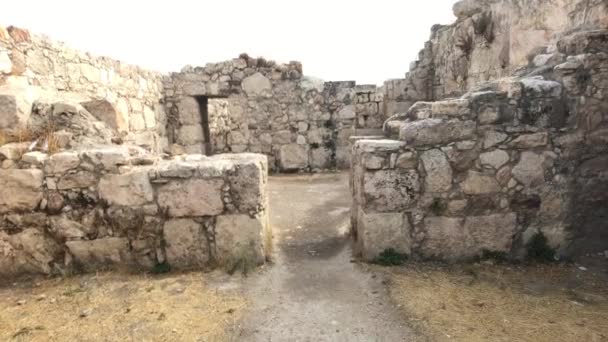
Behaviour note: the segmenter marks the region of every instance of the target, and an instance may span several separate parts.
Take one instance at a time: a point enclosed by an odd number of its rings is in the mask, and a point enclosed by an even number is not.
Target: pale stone
[[[545,170],[544,166],[545,160],[545,156],[526,151],[521,153],[520,160],[517,165],[513,168],[512,173],[515,179],[526,186],[531,187],[539,185],[545,182],[544,174]]]
[[[493,147],[502,143],[507,140],[508,136],[507,134],[501,132],[495,131],[486,131],[484,135],[483,149],[487,149]]]
[[[452,169],[444,153],[439,150],[436,149],[423,152],[421,155],[421,159],[423,167],[426,173],[425,182],[425,190],[428,192],[444,192],[449,191],[452,187]]]
[[[54,235],[57,240],[63,241],[82,240],[85,236],[85,231],[87,230],[83,225],[79,223],[62,216],[58,217],[52,217],[50,220],[50,232]]]
[[[360,209],[357,230],[357,241],[364,260],[372,261],[376,258],[383,252],[389,249],[395,250],[395,252],[409,255],[411,252],[411,240],[410,233],[411,227],[404,213],[366,213]]]
[[[324,147],[321,147],[317,149],[312,149],[311,153],[311,157],[310,164],[311,162],[311,167],[325,169],[331,167],[332,155],[332,151]]]
[[[268,92],[272,89],[272,85],[269,79],[265,77],[265,76],[258,72],[246,78],[242,82],[242,87],[246,94],[251,97],[263,95],[264,93]]]
[[[204,135],[203,130],[201,125],[185,125],[180,128],[179,133],[178,139],[179,143],[187,146],[192,145],[199,144],[204,141]]]
[[[467,121],[453,120],[447,121],[439,119],[428,119],[402,124],[400,131],[400,139],[413,146],[434,145],[446,144],[457,141],[466,140],[473,138],[476,131],[476,123],[473,121]]]
[[[547,145],[549,140],[548,133],[544,132],[545,133],[539,133],[524,135],[519,136],[519,137],[512,141],[511,141],[509,145],[514,148],[525,149],[529,149],[538,147],[542,147]]]
[[[12,71],[13,65],[13,64],[8,54],[8,51],[4,50],[0,50],[0,73],[8,74]]]
[[[80,103],[84,108],[95,117],[113,129],[120,131],[128,131],[129,127],[128,114],[128,110],[126,113],[122,112],[116,108],[113,104],[106,100],[96,100],[87,102]]]
[[[14,170],[0,170],[0,213],[16,212],[23,211],[31,211],[35,209],[43,198],[42,188],[43,182],[43,175],[42,171],[36,169],[20,170],[12,169]]]
[[[431,106],[432,115],[433,117],[442,116],[462,116],[470,114],[470,102],[466,99],[454,99],[452,100],[448,100],[433,102]]]
[[[349,106],[344,106],[338,113],[338,118],[342,120],[348,120],[356,118],[356,111],[355,106],[351,105],[347,105]]]
[[[57,184],[57,190],[63,190],[86,188],[93,186],[97,184],[97,176],[93,173],[86,171],[83,171],[75,173],[67,174],[60,178]]]
[[[258,264],[262,264],[266,257],[265,252],[266,234],[269,234],[268,220],[266,216],[257,216],[253,218],[247,215],[221,215],[216,218],[215,238],[217,253],[216,257],[220,263],[224,264],[244,259],[243,261]]]
[[[365,139],[356,141],[355,148],[364,152],[398,152],[402,148],[406,146],[406,143],[398,140],[388,140],[384,139],[378,140],[366,140]]]
[[[266,156],[254,154],[240,154],[237,161],[235,159],[236,164],[235,173],[229,177],[230,187],[234,204],[240,211],[249,213],[253,212],[257,212],[266,208],[268,202],[266,187],[268,182],[267,178],[268,172],[268,161]]]
[[[58,259],[62,252],[62,248],[53,240],[37,229],[31,228],[26,228],[22,232],[8,236],[5,232],[0,231],[0,274],[5,275],[18,275],[22,273],[37,273],[50,274],[52,271],[52,265],[54,261]]]
[[[286,171],[292,171],[306,168],[309,163],[308,148],[305,146],[294,144],[290,144],[281,146],[279,150],[279,165],[281,170]]]
[[[385,164],[385,157],[374,154],[363,154],[362,159],[362,164],[366,169],[371,170],[377,170],[382,169]]]
[[[380,212],[393,212],[402,210],[410,207],[415,204],[419,195],[420,187],[419,174],[414,170],[404,170],[400,169],[392,170],[382,170],[374,172],[365,172],[364,176],[363,201],[366,208],[370,208]]]
[[[72,255],[75,263],[87,270],[92,270],[105,267],[112,265],[119,264],[123,265],[132,263],[132,257],[129,250],[129,241],[127,238],[115,237],[110,237],[86,241],[87,240],[72,241],[67,241],[65,244],[69,253]]]
[[[130,130],[136,132],[145,130],[146,126],[146,125],[143,113],[136,112],[132,112],[129,119],[130,123]]]
[[[502,150],[496,150],[480,154],[480,160],[481,164],[485,166],[489,166],[495,169],[498,169],[504,165],[509,162],[510,158],[508,153]]]
[[[100,198],[111,205],[126,206],[140,206],[152,201],[154,198],[154,193],[148,177],[148,172],[144,171],[135,171],[130,173],[117,175],[113,174],[105,175],[99,182],[98,188]]]
[[[200,126],[201,119],[201,115],[198,101],[193,97],[187,96],[183,96],[180,100],[178,104],[179,116],[179,120],[182,125],[191,125]]]
[[[189,219],[178,219],[165,222],[163,230],[163,236],[166,244],[165,247],[167,261],[172,267],[177,269],[202,268],[209,262],[209,250],[208,241],[201,224]]]
[[[468,201],[466,199],[462,199],[460,200],[455,200],[449,201],[448,206],[448,211],[453,214],[460,214],[466,209],[468,205]]]
[[[28,149],[31,144],[30,142],[25,142],[21,143],[12,143],[6,144],[0,147],[0,157],[13,161],[17,161],[21,160],[24,154]]]
[[[36,151],[32,152],[29,152],[24,154],[22,158],[22,162],[28,163],[32,165],[39,166],[37,167],[44,165],[45,161],[48,159],[48,155],[45,153],[44,153]]]
[[[407,152],[403,153],[397,158],[395,166],[398,168],[405,169],[413,169],[417,168],[418,164],[418,162],[416,156],[413,152]]]
[[[57,174],[62,174],[70,170],[74,169],[78,167],[80,163],[80,159],[77,153],[71,151],[69,152],[62,152],[51,155],[47,161],[45,165],[45,173],[54,175]]]
[[[461,184],[462,191],[466,194],[473,195],[489,194],[499,192],[501,188],[498,182],[494,176],[488,175],[483,174],[475,171],[469,171],[465,180]]]
[[[222,188],[225,182],[220,179],[189,179],[182,181],[172,181],[167,184],[161,186],[158,190],[158,203],[160,207],[168,209],[168,214],[172,217],[201,216],[212,216],[217,215],[223,212],[224,208],[222,200]]]
[[[130,157],[128,150],[123,148],[109,147],[89,149],[81,153],[81,157],[91,163],[95,165],[100,165],[106,170],[110,171],[115,170],[120,166],[128,164],[128,161]]]

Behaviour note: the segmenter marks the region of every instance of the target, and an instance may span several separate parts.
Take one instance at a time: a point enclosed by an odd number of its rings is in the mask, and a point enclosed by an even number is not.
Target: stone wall
[[[353,147],[352,185],[354,201],[352,219],[359,249],[365,259],[371,260],[388,248],[423,259],[468,260],[490,253],[501,253],[510,258],[525,258],[527,241],[541,232],[561,257],[608,250],[608,232],[605,225],[608,212],[608,119],[606,115],[606,90],[608,86],[608,30],[587,30],[565,36],[556,43],[555,53],[536,55],[534,63],[522,71],[526,76],[501,79],[477,87],[460,98],[415,103],[404,116],[387,123],[387,140],[358,140]]]
[[[432,28],[431,38],[420,52],[417,62],[412,63],[405,79],[387,81],[385,85],[388,106],[387,115],[403,113],[417,101],[435,101],[448,97],[459,96],[481,83],[512,75],[530,63],[535,55],[555,53],[555,43],[565,34],[579,30],[608,28],[608,4],[602,0],[462,0],[454,5],[454,12],[457,18],[456,22],[448,26],[437,25]],[[535,62],[542,62],[542,56]]]
[[[303,76],[301,63],[278,64],[260,58],[256,59],[243,55],[236,59],[203,67],[186,67],[182,72],[172,74],[165,87],[169,117],[168,134],[174,153],[185,152],[191,153],[242,152],[246,151],[268,154],[271,169],[282,171],[325,169],[336,167],[348,167],[350,157],[348,139],[358,129],[381,128],[385,118],[383,112],[383,95],[373,86],[358,86],[353,82],[326,82]],[[204,145],[205,139],[201,118],[201,111],[197,97],[206,97],[209,103],[222,102],[222,111],[217,111],[215,107],[208,106],[210,129],[210,151],[205,151]]]
[[[161,151],[167,144],[165,133],[166,120],[164,116],[162,74],[145,70],[104,57],[97,57],[70,48],[60,43],[15,27],[4,28],[0,26],[0,126],[0,130],[9,130],[28,125],[33,125],[30,121],[32,110],[37,102],[47,103],[66,102],[76,105],[82,105],[97,119],[106,125],[113,134],[123,140],[133,142],[150,150]]]
[[[271,245],[271,234],[268,221],[267,176],[267,162],[265,156],[252,154],[219,155],[211,157],[196,155],[177,157],[171,160],[159,160],[138,147],[110,146],[75,151],[70,150],[48,155],[38,151],[28,152],[19,143],[0,146],[0,158],[4,167],[0,171],[0,275],[7,276],[28,273],[61,274],[83,270],[87,271],[110,267],[124,267],[139,270],[151,270],[160,265],[174,269],[198,269],[244,261],[252,265],[264,262]]]

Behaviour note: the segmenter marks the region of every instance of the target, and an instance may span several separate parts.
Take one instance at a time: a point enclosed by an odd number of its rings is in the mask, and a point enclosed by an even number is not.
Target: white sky
[[[435,23],[448,24],[454,20],[451,9],[455,0],[242,0],[174,0],[170,1],[142,0],[6,0],[0,13],[0,24],[4,26],[15,25],[65,42],[75,48],[110,57],[157,71],[179,71],[185,64],[198,65],[235,58],[243,51],[254,57],[260,56],[281,62],[296,60],[303,62],[304,74],[328,80],[356,80],[359,84],[372,83],[380,84],[387,78],[402,78],[430,35],[430,27]]]

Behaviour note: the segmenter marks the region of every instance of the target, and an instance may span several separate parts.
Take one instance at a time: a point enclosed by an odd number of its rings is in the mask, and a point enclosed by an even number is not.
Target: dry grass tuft
[[[547,265],[522,267],[489,265],[469,266],[435,266],[410,264],[405,268],[390,270],[391,286],[391,296],[398,302],[413,325],[434,341],[528,341],[533,342],[552,341],[608,341],[608,289],[605,279],[594,278],[589,272],[584,274],[573,266]]]
[[[100,274],[61,279],[45,280],[33,288],[1,288],[0,294],[0,340],[43,341],[119,341],[123,340],[142,341],[225,341],[229,339],[245,305],[245,300],[236,294],[220,293],[205,286],[200,273],[181,274],[166,276],[129,275],[112,273]],[[22,306],[16,303],[23,300]]]
[[[0,131],[0,146],[10,143],[21,143],[38,141],[37,149],[44,147],[44,151],[50,154],[57,153],[60,149],[59,140],[56,135],[56,127],[53,121],[48,121],[45,127],[36,129],[29,126],[20,127],[12,131]]]

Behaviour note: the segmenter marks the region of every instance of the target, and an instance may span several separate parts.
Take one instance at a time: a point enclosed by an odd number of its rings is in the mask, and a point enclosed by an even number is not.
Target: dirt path
[[[350,198],[347,174],[326,174],[309,176],[277,176],[270,179],[270,198],[271,220],[275,234],[275,264],[247,279],[244,283],[246,296],[251,300],[250,308],[246,313],[236,340],[243,341],[415,341],[413,334],[399,317],[388,296],[380,277],[351,262],[352,252],[348,236]]]

